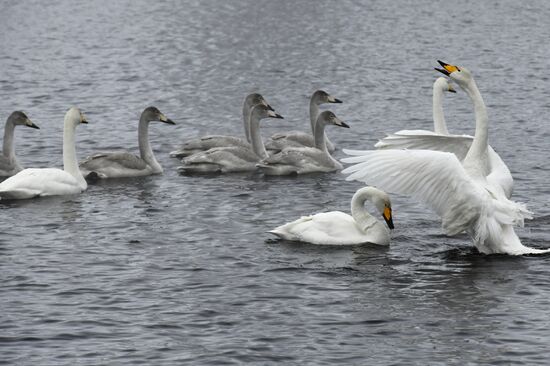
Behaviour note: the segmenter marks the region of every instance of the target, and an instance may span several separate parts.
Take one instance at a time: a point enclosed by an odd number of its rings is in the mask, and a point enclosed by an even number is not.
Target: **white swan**
[[[367,211],[364,206],[366,201],[371,201],[381,214],[390,229],[394,229],[390,199],[386,193],[374,187],[365,187],[358,190],[354,195],[351,201],[351,215],[338,211],[319,213],[309,216],[305,216],[297,220],[278,227],[268,232],[286,240],[297,241],[323,245],[350,245],[368,243],[383,245],[389,245],[390,237],[388,229]]]
[[[301,131],[293,131],[274,134],[265,144],[267,150],[280,151],[288,147],[315,147],[315,127],[317,118],[319,114],[319,105],[329,103],[342,103],[342,101],[330,95],[326,92],[322,90],[317,90],[312,95],[310,99],[309,112],[311,129],[312,133],[311,134]],[[325,134],[325,139],[328,151],[332,153],[335,149],[334,145]]]
[[[444,116],[442,104],[443,91],[449,86],[445,78],[438,78],[434,84],[433,93],[433,108],[434,132],[422,130],[402,130],[394,133],[380,140],[375,146],[380,149],[424,149],[454,153],[461,162],[465,158],[474,138],[467,135],[449,135]],[[488,145],[487,150],[488,168],[487,179],[501,188],[507,198],[510,198],[513,190],[513,178],[508,168],[497,153]],[[478,104],[478,108],[476,108],[476,113],[486,113],[484,104]],[[435,69],[446,74],[448,74],[445,69]]]
[[[342,172],[350,175],[346,180],[358,180],[371,184],[375,184],[390,192],[411,195],[425,202],[441,216],[443,228],[448,235],[454,235],[464,231],[468,233],[479,251],[486,254],[503,253],[514,255],[548,253],[550,249],[536,249],[527,247],[522,244],[513,229],[513,225],[523,225],[524,218],[531,218],[531,214],[522,204],[507,200],[500,187],[487,179],[488,164],[487,157],[488,121],[482,97],[471,74],[468,69],[441,63],[450,78],[458,84],[472,99],[476,112],[476,126],[475,137],[462,163],[451,153],[427,150],[409,150],[343,151],[353,157],[342,159],[345,163],[356,163]]]
[[[339,170],[343,168],[341,164],[331,156],[326,145],[325,132],[325,125],[333,125],[346,128],[350,127],[338,118],[330,111],[324,111],[317,117],[315,128],[315,147],[289,147],[284,149],[280,152],[265,158],[258,165],[264,174],[269,175],[279,175],[302,174],[321,172],[331,172]]]
[[[26,115],[26,114],[20,111],[13,111],[6,121],[4,129],[3,148],[3,153],[0,157],[0,177],[12,176],[23,169],[18,162],[15,154],[14,141],[14,133],[16,125],[21,125],[37,129],[40,128],[32,122]]]
[[[177,150],[171,152],[169,156],[179,158],[191,155],[195,153],[217,147],[224,147],[235,146],[250,147],[250,126],[249,117],[251,108],[257,104],[263,104],[271,110],[274,110],[266,101],[263,96],[257,93],[254,93],[247,96],[243,104],[243,122],[246,139],[234,136],[216,135],[210,135],[195,139],[186,142]]]
[[[182,159],[183,165],[177,169],[182,173],[202,173],[221,172],[223,173],[253,171],[257,169],[256,165],[260,159],[267,157],[267,153],[261,137],[259,129],[260,125],[260,120],[266,118],[278,118],[282,119],[283,117],[273,111],[267,106],[263,104],[256,104],[252,109],[249,116],[252,147],[243,146],[221,147],[213,148],[209,150],[191,155]]]
[[[168,118],[155,107],[147,107],[141,114],[138,129],[138,142],[140,153],[139,157],[126,151],[116,152],[98,153],[87,158],[80,163],[80,169],[86,178],[91,179],[96,179],[132,177],[143,176],[163,173],[163,169],[156,159],[152,150],[148,137],[148,131],[149,123],[153,121],[158,121],[172,125],[176,124]]]
[[[87,189],[87,184],[78,167],[75,144],[75,129],[81,123],[88,123],[85,117],[78,108],[73,107],[66,112],[64,120],[63,141],[63,159],[64,169],[48,168],[41,169],[31,168],[25,169],[15,175],[0,183],[0,199],[27,199],[42,196],[65,195],[80,193]]]

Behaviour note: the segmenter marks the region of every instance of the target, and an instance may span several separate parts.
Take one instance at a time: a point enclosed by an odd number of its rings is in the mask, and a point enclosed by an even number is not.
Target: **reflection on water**
[[[337,174],[302,177],[266,177],[256,174],[180,176],[175,169],[180,162],[167,156],[182,140],[208,133],[241,134],[241,102],[249,92],[261,92],[286,120],[261,126],[264,137],[281,130],[308,130],[308,97],[321,87],[345,102],[333,108],[352,128],[327,131],[338,147],[368,148],[387,132],[405,128],[431,128],[431,92],[436,58],[471,68],[489,109],[491,144],[509,166],[516,179],[514,199],[528,203],[538,216],[519,232],[526,246],[547,247],[550,211],[545,200],[550,172],[546,163],[549,105],[547,39],[550,8],[546,1],[425,4],[412,5],[403,1],[343,2],[242,1],[238,2],[170,1],[69,2],[58,0],[46,3],[34,1],[5,3],[0,18],[4,30],[0,35],[0,119],[21,108],[42,128],[34,133],[15,132],[18,160],[26,167],[62,167],[62,119],[70,105],[80,105],[91,123],[77,132],[77,153],[81,159],[96,151],[124,148],[137,153],[136,139],[139,114],[146,106],[155,105],[178,123],[172,130],[150,129],[151,143],[165,175],[96,183],[82,195],[0,203],[1,363],[54,365],[93,364],[281,364],[417,364],[422,365],[547,364],[549,294],[547,256],[518,258],[478,255],[466,236],[446,238],[435,215],[405,197],[392,197],[395,227],[391,246],[319,247],[273,240],[265,231],[303,215],[330,210],[349,212],[349,202],[358,185]],[[443,101],[450,130],[456,133],[473,133],[473,115],[470,101],[461,91]]]

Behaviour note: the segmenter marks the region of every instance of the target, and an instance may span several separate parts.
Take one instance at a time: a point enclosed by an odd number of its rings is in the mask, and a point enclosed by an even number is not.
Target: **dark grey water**
[[[431,90],[437,58],[471,68],[489,108],[492,144],[511,168],[516,180],[514,199],[528,203],[537,216],[519,233],[526,246],[548,247],[550,230],[548,142],[550,134],[550,88],[549,75],[550,3],[546,1],[518,2],[420,2],[396,1],[227,1],[34,1],[2,2],[0,14],[0,119],[21,108],[43,129],[17,129],[17,150],[21,163],[28,167],[61,166],[62,117],[71,104],[80,106],[91,124],[79,127],[77,151],[82,158],[100,149],[126,147],[136,152],[136,123],[142,109],[154,104],[179,125],[151,125],[152,142],[166,174],[160,176],[93,184],[83,195],[0,204],[0,363],[13,365],[188,364],[428,365],[548,365],[550,355],[550,258],[476,255],[466,237],[443,237],[437,217],[406,197],[393,197],[396,230],[390,247],[323,248],[272,241],[264,231],[305,214],[331,210],[347,211],[352,194],[360,185],[338,174],[291,178],[265,178],[259,175],[180,176],[174,171],[179,163],[167,154],[183,140],[210,132],[240,134],[240,108],[245,94],[260,91],[286,120],[265,122],[264,136],[283,129],[306,129],[308,95],[320,87],[346,102],[333,110],[353,128],[328,131],[339,147],[367,148],[385,133],[404,128],[431,128]],[[473,109],[463,92],[445,99],[449,128],[456,133],[473,132]]]

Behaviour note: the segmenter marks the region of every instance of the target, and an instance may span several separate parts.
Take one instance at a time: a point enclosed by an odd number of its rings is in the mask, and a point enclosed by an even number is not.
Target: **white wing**
[[[487,199],[488,193],[468,176],[457,158],[454,154],[427,150],[395,150],[359,151],[343,150],[346,154],[355,156],[343,159],[343,162],[356,164],[343,170],[343,174],[351,174],[345,179],[362,181],[370,185],[375,185],[389,192],[410,195],[428,204],[443,220],[443,227],[450,236],[468,229],[478,218],[482,208],[483,201]]]

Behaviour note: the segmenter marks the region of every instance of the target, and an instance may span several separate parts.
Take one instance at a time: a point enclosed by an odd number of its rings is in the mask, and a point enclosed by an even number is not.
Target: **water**
[[[263,1],[116,1],[33,1],[3,2],[0,14],[0,112],[2,121],[15,109],[23,109],[41,129],[16,129],[18,159],[27,167],[61,166],[62,117],[71,104],[80,106],[91,124],[78,127],[77,150],[81,158],[99,150],[124,147],[137,152],[136,123],[142,109],[153,104],[179,125],[151,124],[150,136],[165,175],[97,183],[81,195],[0,204],[0,363],[9,365],[188,364],[421,365],[548,365],[550,315],[549,257],[480,256],[466,237],[445,238],[436,215],[406,197],[393,196],[395,230],[390,247],[321,248],[271,240],[265,231],[305,214],[331,210],[348,211],[352,193],[362,185],[335,174],[290,178],[268,178],[252,174],[207,177],[177,175],[178,161],[167,156],[182,140],[210,133],[241,134],[240,114],[242,99],[250,92],[261,92],[286,119],[266,121],[262,133],[306,128],[308,95],[321,87],[345,102],[332,108],[352,128],[327,131],[338,147],[367,148],[386,133],[403,128],[431,128],[431,86],[436,76],[436,59],[467,66],[474,74],[489,109],[491,143],[509,166],[516,180],[514,199],[528,203],[537,216],[519,231],[524,245],[548,247],[550,176],[547,143],[550,132],[549,58],[550,8],[549,2],[421,2],[411,6],[408,1],[330,2]],[[450,129],[457,133],[473,133],[473,110],[463,91],[446,98],[445,109]]]

